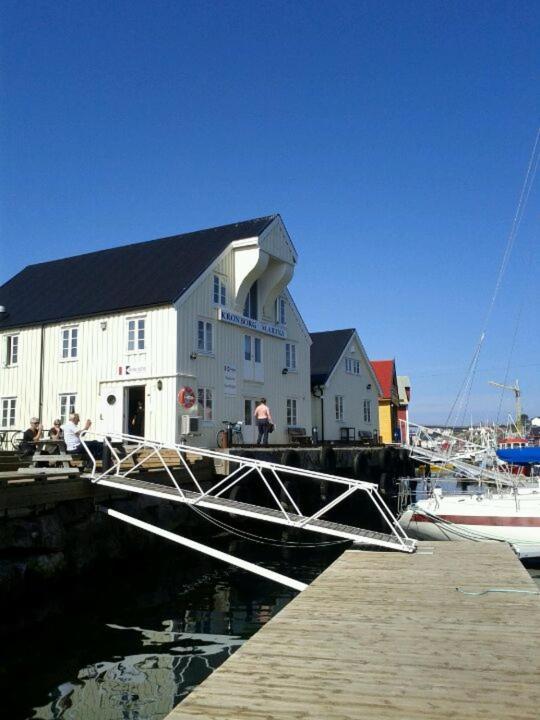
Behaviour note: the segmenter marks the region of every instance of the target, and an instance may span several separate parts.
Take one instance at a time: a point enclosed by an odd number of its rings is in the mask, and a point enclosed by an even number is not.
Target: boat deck
[[[500,543],[444,542],[431,544],[422,542],[416,554],[350,550],[345,553],[236,652],[167,716],[167,720],[313,720],[404,720],[408,719],[537,720],[540,707],[540,598],[537,587],[509,547]],[[532,593],[506,592],[469,595],[455,590],[459,588],[473,593],[496,588]]]

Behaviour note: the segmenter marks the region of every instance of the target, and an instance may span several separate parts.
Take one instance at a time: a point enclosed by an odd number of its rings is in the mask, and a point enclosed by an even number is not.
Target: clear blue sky
[[[540,116],[540,2],[284,2],[44,1],[4,0],[0,6],[2,75],[0,203],[1,221],[0,283],[28,264],[277,212],[281,214],[301,256],[291,290],[311,331],[356,326],[372,359],[396,358],[398,373],[411,375],[413,390],[412,416],[419,421],[444,421],[469,363],[495,282]],[[500,395],[486,381],[508,379],[520,378],[526,413],[540,415],[539,225],[540,193],[536,182],[487,336],[469,406],[474,420],[497,416]],[[514,407],[509,395],[502,403],[502,416]]]

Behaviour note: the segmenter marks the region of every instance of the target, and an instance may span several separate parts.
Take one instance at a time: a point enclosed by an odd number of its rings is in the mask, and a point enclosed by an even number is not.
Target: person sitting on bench
[[[69,415],[69,420],[62,428],[67,451],[71,453],[79,453],[89,456],[85,463],[85,468],[91,467],[94,459],[101,459],[103,454],[103,443],[93,440],[85,440],[85,445],[84,447],[79,437],[82,430],[88,430],[92,424],[91,420],[87,419],[83,428],[79,428],[80,417],[76,412]]]
[[[32,417],[30,420],[30,427],[24,432],[21,444],[21,449],[23,456],[32,456],[36,450],[36,444],[41,439],[43,431],[42,425],[37,417]]]

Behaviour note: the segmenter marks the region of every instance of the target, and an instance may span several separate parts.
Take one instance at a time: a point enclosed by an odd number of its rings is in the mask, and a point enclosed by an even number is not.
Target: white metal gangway
[[[353,542],[358,545],[368,545],[406,552],[414,552],[416,544],[399,525],[378,490],[375,484],[314,471],[187,445],[162,443],[124,434],[83,431],[80,436],[83,445],[95,438],[104,444],[104,457],[110,456],[110,465],[98,471],[95,459],[92,468],[92,481],[97,484],[183,503],[197,511],[210,510],[264,521],[300,530],[306,530]],[[388,532],[376,532],[326,520],[323,516],[356,493],[364,494],[377,510]],[[210,548],[113,510],[106,510],[110,515],[157,534],[298,589],[304,589],[305,585],[294,580]],[[327,490],[318,494],[320,508],[306,510],[306,500],[297,500],[289,485],[293,478],[322,486]],[[209,459],[226,467],[226,475],[217,481],[207,482],[197,479],[197,462],[191,463],[188,456],[192,459]],[[255,481],[263,492],[270,506],[252,504],[236,500],[225,495]],[[185,472],[180,483],[166,460],[172,454],[178,458],[180,466]],[[139,472],[151,458],[161,473],[143,473]],[[308,503],[313,503],[313,492]]]
[[[411,457],[417,461],[444,468],[450,468],[466,478],[480,482],[492,483],[498,486],[513,486],[524,478],[512,474],[499,463],[492,445],[488,442],[482,446],[465,438],[457,436],[449,430],[444,431],[410,423],[409,428],[415,429],[412,438],[403,443],[403,447],[408,450]]]

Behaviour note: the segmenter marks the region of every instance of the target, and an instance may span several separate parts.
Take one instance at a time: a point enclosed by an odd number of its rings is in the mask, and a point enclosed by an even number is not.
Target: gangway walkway
[[[349,540],[358,545],[366,545],[413,553],[417,545],[398,524],[375,484],[305,469],[291,467],[270,462],[187,445],[161,443],[123,434],[103,434],[87,431],[80,434],[84,446],[90,436],[104,443],[104,457],[111,458],[100,471],[94,461],[91,479],[97,484],[174,501],[193,507],[236,515]],[[324,519],[325,514],[356,493],[363,493],[378,512],[388,532],[376,532]],[[306,500],[295,499],[291,486],[293,479],[326,485],[328,501],[320,498],[320,506],[313,512],[305,510]],[[228,469],[228,473],[205,489],[197,477],[197,463],[189,463],[188,456],[219,461]],[[257,505],[240,501],[225,495],[237,493],[240,487],[250,485],[252,490],[254,482],[264,493],[271,506]],[[141,476],[137,472],[149,458],[163,471],[168,481],[166,485]],[[165,458],[173,450],[189,479],[189,488],[179,484]],[[122,446],[129,448],[125,454],[119,450]],[[154,532],[164,535],[157,527]],[[313,503],[313,492],[309,500]]]

